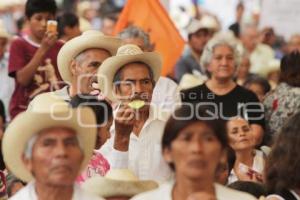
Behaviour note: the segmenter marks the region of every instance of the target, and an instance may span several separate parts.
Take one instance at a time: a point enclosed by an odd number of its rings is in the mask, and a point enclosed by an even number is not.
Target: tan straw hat
[[[81,166],[81,170],[84,169],[89,161],[95,146],[96,136],[96,127],[93,125],[96,124],[95,114],[90,108],[84,107],[80,107],[76,109],[72,109],[66,102],[55,96],[50,93],[44,93],[35,97],[26,111],[19,114],[14,119],[9,125],[5,132],[2,145],[2,148],[4,160],[9,170],[19,178],[26,182],[28,182],[34,178],[31,173],[26,167],[22,161],[22,157],[28,141],[36,134],[45,128],[58,127],[66,127],[75,130],[78,136],[84,155],[84,159]]]
[[[89,192],[98,196],[106,198],[111,197],[132,197],[140,193],[155,189],[159,185],[154,181],[143,181],[138,179],[130,170],[126,169],[112,169],[107,173],[105,177],[97,176],[99,177],[94,177],[89,179],[83,184],[83,188]]]
[[[85,50],[93,48],[97,48],[107,50],[112,56],[116,54],[118,48],[121,44],[121,40],[115,37],[107,36],[106,36],[102,33],[99,31],[94,30],[90,30],[84,32],[79,36],[72,39],[65,43],[60,50],[57,57],[57,63],[59,71],[60,74],[63,80],[67,82],[71,82],[72,77],[70,69],[70,64],[71,62],[77,55]]]
[[[136,62],[140,62],[144,63],[149,66],[153,73],[155,83],[159,78],[161,73],[162,63],[162,59],[159,53],[153,52],[143,52],[138,46],[131,44],[127,44],[120,47],[117,52],[116,56],[113,56],[105,60],[99,68],[98,71],[98,81],[100,89],[105,96],[112,101],[117,101],[116,96],[113,91],[114,87],[113,86],[113,78],[120,68],[127,64]]]

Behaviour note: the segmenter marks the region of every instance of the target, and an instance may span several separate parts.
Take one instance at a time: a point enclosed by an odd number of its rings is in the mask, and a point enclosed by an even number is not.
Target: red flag
[[[134,25],[139,27],[150,34],[151,41],[155,46],[155,50],[161,54],[163,58],[163,64],[162,75],[168,75],[173,73],[173,68],[181,55],[184,47],[185,42],[184,41],[177,29],[171,20],[163,6],[160,4],[159,0],[128,0],[120,16],[115,28],[115,33],[121,32],[125,28],[130,25]]]

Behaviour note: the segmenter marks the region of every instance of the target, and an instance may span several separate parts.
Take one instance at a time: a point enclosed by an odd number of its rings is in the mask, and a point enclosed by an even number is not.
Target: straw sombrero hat
[[[28,140],[40,131],[46,128],[55,127],[66,127],[74,129],[78,135],[84,155],[84,159],[81,166],[81,170],[84,169],[89,161],[95,146],[96,136],[96,127],[91,125],[97,124],[96,123],[95,115],[91,109],[86,107],[80,107],[76,109],[71,109],[67,103],[50,93],[44,93],[35,97],[26,111],[19,114],[14,119],[9,125],[5,132],[2,145],[2,149],[4,160],[9,170],[16,176],[26,182],[30,181],[34,178],[31,173],[24,164],[22,160],[22,156],[26,147]]]
[[[131,44],[127,44],[120,47],[117,52],[116,56],[113,56],[105,60],[99,68],[98,71],[98,81],[100,89],[104,96],[106,96],[109,100],[114,101],[118,100],[115,95],[113,91],[114,87],[113,86],[113,79],[117,71],[125,65],[130,63],[137,62],[141,62],[146,64],[152,69],[154,77],[154,81],[157,82],[159,78],[161,73],[162,63],[162,59],[160,55],[155,52],[143,52],[138,46]]]
[[[113,169],[108,172],[104,177],[99,176],[95,177],[89,179],[82,185],[84,189],[91,193],[105,198],[112,197],[132,197],[140,193],[155,189],[159,186],[155,181],[145,180],[139,180],[130,170],[126,169]]]
[[[63,80],[67,82],[71,82],[71,77],[72,77],[70,69],[70,64],[72,60],[75,57],[80,53],[85,50],[92,48],[97,48],[106,50],[112,54],[110,55],[115,55],[119,46],[121,45],[121,40],[117,38],[108,36],[106,36],[102,33],[99,31],[94,30],[90,30],[84,32],[79,36],[72,39],[65,43],[60,50],[57,57],[57,63],[59,71],[60,74]]]

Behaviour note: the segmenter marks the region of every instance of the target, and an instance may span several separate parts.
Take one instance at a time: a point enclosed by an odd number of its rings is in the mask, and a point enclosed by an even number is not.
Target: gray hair
[[[40,135],[41,132],[37,133],[39,134],[34,134],[28,141],[26,144],[24,151],[24,155],[25,159],[31,159],[32,157],[33,147],[37,140]],[[79,137],[77,133],[76,136],[76,137],[78,141],[80,149],[83,151],[83,146],[82,142]]]
[[[38,134],[36,134],[32,136],[28,141],[25,147],[24,154],[25,158],[27,159],[31,159],[32,157],[32,155],[33,147],[38,137]]]
[[[239,66],[241,59],[241,54],[238,48],[238,44],[236,40],[228,34],[221,34],[214,36],[206,45],[204,49],[200,60],[201,66],[207,68],[210,63],[212,59],[215,48],[219,46],[226,46],[230,48],[233,52],[234,56],[234,59],[236,67]]]
[[[143,40],[144,42],[144,50],[146,49],[150,49],[152,46],[150,42],[150,38],[148,33],[144,32],[141,28],[134,26],[130,26],[124,30],[121,32],[120,32],[118,36],[119,36],[121,40],[123,40],[131,38],[139,38]]]

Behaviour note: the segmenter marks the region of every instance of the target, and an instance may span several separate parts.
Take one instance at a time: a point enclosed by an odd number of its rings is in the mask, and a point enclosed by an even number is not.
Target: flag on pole
[[[128,26],[133,25],[142,28],[145,32],[149,33],[151,41],[154,45],[154,50],[162,55],[163,59],[163,64],[162,75],[169,75],[173,73],[173,68],[181,55],[184,47],[185,41],[181,36],[179,32],[171,20],[168,14],[164,8],[160,3],[159,0],[128,0],[120,15],[117,23],[115,29],[115,33],[119,33]]]

